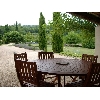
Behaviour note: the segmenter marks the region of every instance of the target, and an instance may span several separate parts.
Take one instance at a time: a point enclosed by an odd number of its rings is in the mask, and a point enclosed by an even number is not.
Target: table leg
[[[65,75],[64,77],[64,88],[65,86]]]
[[[60,76],[58,74],[58,87],[60,87],[61,86],[60,81]]]

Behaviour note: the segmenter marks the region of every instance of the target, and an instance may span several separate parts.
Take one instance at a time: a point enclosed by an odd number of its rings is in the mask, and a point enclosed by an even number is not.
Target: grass
[[[52,49],[52,45],[47,45],[47,50],[48,52],[52,52],[53,50]],[[39,46],[39,44],[32,44],[32,46]]]
[[[70,47],[64,46],[63,51],[64,52],[69,52],[67,51],[81,55],[84,53],[85,54],[89,54],[92,55],[90,54],[94,55],[94,53],[95,49],[91,49],[79,47]],[[54,51],[52,49],[52,45],[48,45],[47,47],[47,51]]]
[[[82,57],[82,54],[85,54],[94,55],[94,49],[83,48],[81,47],[66,47],[68,46],[64,47],[64,51],[59,54],[62,55],[74,57],[78,58]]]
[[[81,54],[82,56],[83,52],[85,54],[93,54],[94,56],[94,50],[96,49],[91,49],[79,47],[64,47],[64,52],[69,51],[74,53]]]
[[[81,57],[83,53],[84,54],[87,54],[94,55],[94,53],[95,49],[91,49],[79,47],[74,47],[64,46],[63,50],[64,51],[59,54],[62,55],[75,57]],[[28,49],[33,50],[39,50],[39,44],[31,44],[30,46],[27,44],[17,44],[16,46]],[[48,52],[52,52],[53,50],[52,49],[52,45],[47,45],[47,50]]]
[[[47,51],[49,52],[53,52],[52,47],[52,45],[47,45]]]

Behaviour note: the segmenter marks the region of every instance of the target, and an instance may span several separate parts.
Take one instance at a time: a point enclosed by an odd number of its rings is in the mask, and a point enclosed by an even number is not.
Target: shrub
[[[60,56],[61,55],[72,57],[75,58],[73,57],[80,58],[81,56],[81,54],[75,53],[68,50],[69,51],[64,52],[60,52]]]
[[[24,36],[25,42],[29,42],[34,41],[34,35],[29,32],[30,33],[28,33],[25,35]]]
[[[69,44],[76,44],[80,42],[81,40],[78,34],[73,32],[69,32],[67,36],[66,37],[66,43]]]
[[[95,47],[95,38],[93,37],[94,38],[91,37],[83,39],[82,43],[82,47],[92,49],[96,48]]]
[[[3,37],[3,39],[4,43],[8,44],[9,43],[19,43],[24,41],[24,38],[23,37],[19,32],[15,31],[11,31],[6,33],[5,33]]]

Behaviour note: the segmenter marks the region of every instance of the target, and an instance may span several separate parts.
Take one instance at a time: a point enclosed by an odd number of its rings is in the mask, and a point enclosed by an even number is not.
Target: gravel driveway
[[[37,59],[38,57],[38,51],[28,50],[23,48],[19,48],[11,45],[4,45],[0,46],[0,87],[20,87],[20,84],[17,78],[16,71],[15,72],[14,57],[14,52],[19,53],[26,52],[29,60]],[[58,54],[54,54],[54,57],[57,58],[66,58],[65,56],[61,56]],[[68,81],[71,81],[69,80],[71,79],[67,78]]]

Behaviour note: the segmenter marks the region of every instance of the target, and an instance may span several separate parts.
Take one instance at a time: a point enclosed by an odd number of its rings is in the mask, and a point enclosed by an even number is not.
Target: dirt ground
[[[15,69],[14,60],[14,52],[19,53],[26,52],[27,54],[28,60],[31,60],[38,59],[38,51],[28,50],[29,49],[20,48],[13,46],[11,45],[13,44],[8,44],[10,45],[1,45],[0,48],[0,87],[20,87],[20,84],[17,77]],[[62,56],[58,54],[54,54],[54,57],[57,58],[66,58],[66,56]],[[67,78],[67,82],[70,81],[72,80],[68,77]]]

